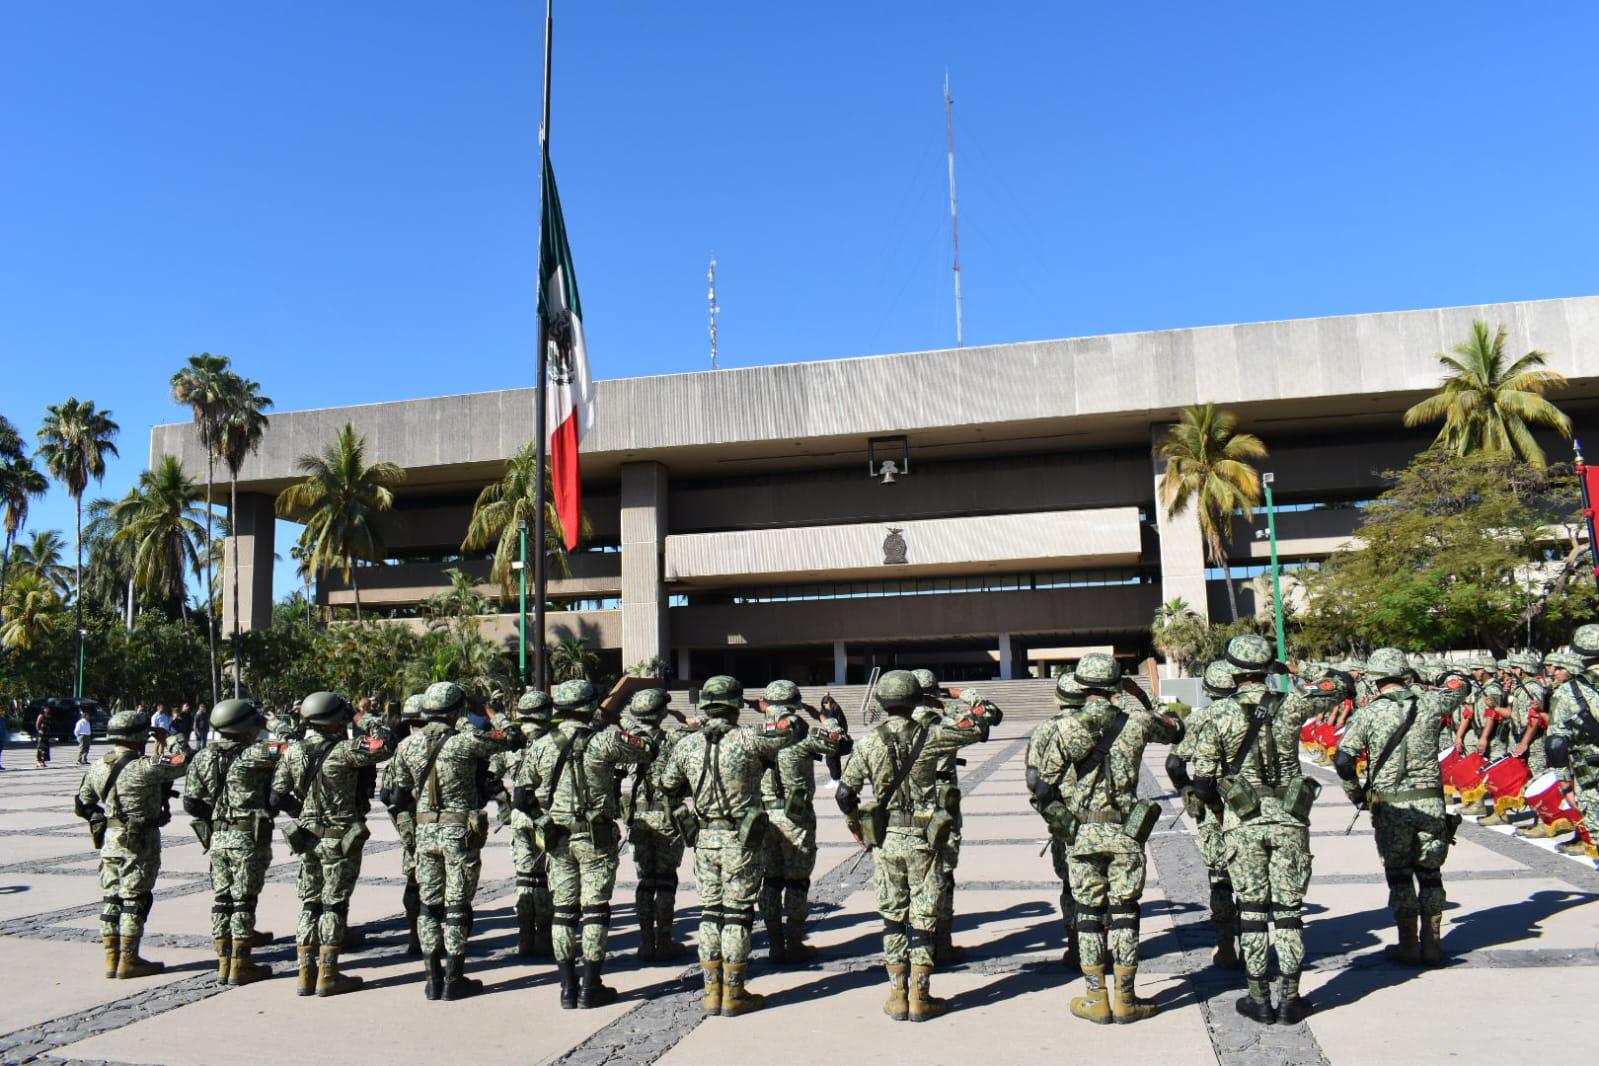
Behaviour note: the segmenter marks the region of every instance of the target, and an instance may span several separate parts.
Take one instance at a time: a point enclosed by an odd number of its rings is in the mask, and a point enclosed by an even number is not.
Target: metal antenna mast
[[[953,244],[953,261],[957,347],[964,347],[962,312],[961,272],[959,250],[958,221],[953,133],[953,105],[948,70],[946,69],[944,92],[946,108],[946,123],[948,150],[948,172]]]
[[[708,300],[710,319],[709,329],[711,370],[718,370],[718,330],[717,317],[720,309],[717,303],[716,288],[716,260],[713,255],[710,261],[708,275],[709,285]]]

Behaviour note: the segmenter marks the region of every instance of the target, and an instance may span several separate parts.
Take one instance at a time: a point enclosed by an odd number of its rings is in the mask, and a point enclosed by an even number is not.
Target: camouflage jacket
[[[1285,694],[1263,726],[1236,776],[1257,790],[1279,789],[1303,777],[1299,757],[1300,730],[1305,720],[1341,702],[1346,697],[1340,685],[1326,690],[1315,688]],[[1193,777],[1219,781],[1227,776],[1249,733],[1251,720],[1267,694],[1266,686],[1258,682],[1245,682],[1233,696],[1211,705],[1211,714],[1194,743]],[[1262,792],[1259,812],[1250,820],[1251,824],[1275,824],[1304,827],[1308,822],[1290,815],[1279,798]],[[1231,807],[1224,808],[1223,831],[1242,824]],[[1362,706],[1348,720],[1356,723],[1367,710]],[[1340,746],[1350,746],[1347,732]]]
[[[760,781],[761,804],[776,817],[787,817],[796,824],[816,825],[816,817],[814,808],[815,762],[828,755],[836,754],[846,735],[834,720],[829,725],[819,724],[811,727],[805,738],[783,749],[764,766]]]
[[[269,726],[269,731],[278,742],[289,743],[302,739],[307,731],[297,715],[290,712],[285,711],[277,714],[272,720]]]
[[[469,728],[460,732],[453,731],[448,723],[435,721],[403,740],[395,750],[390,769],[389,784],[395,791],[403,790],[414,800],[414,813],[473,812],[483,808],[491,796],[488,761],[506,749],[508,741],[487,731]]]
[[[337,825],[363,821],[369,806],[369,797],[361,794],[363,773],[393,755],[393,737],[377,716],[363,719],[356,729],[362,735],[352,739],[331,737],[309,728],[304,738],[292,744],[285,750],[274,775],[272,789],[274,793],[291,794],[303,804],[299,821],[321,825]],[[310,772],[319,760],[321,764],[314,781]]]
[[[598,814],[613,818],[617,816],[618,767],[647,763],[654,754],[651,739],[612,727],[597,729],[590,723],[565,718],[524,752],[517,774],[517,785],[531,792],[543,813],[547,813],[556,823],[570,827],[589,815]],[[573,749],[563,764],[558,781],[554,772],[567,748]]]
[[[1546,715],[1549,708],[1549,690],[1541,681],[1533,678],[1510,683],[1508,700],[1515,726],[1507,740],[1513,746],[1518,743],[1528,727],[1530,716],[1535,712]]]
[[[1182,725],[1145,711],[1140,704],[1135,712],[1128,712],[1120,702],[1093,695],[1077,713],[1060,719],[1048,743],[1041,745],[1037,770],[1041,779],[1058,785],[1062,800],[1082,823],[1072,846],[1073,855],[1140,851],[1143,845],[1123,831],[1122,823],[1138,800],[1138,778],[1143,752],[1149,743],[1172,743],[1180,740]],[[1082,766],[1119,718],[1125,720],[1103,759],[1085,773]]]
[[[661,723],[643,723],[624,715],[621,726],[627,733],[650,738],[657,746],[657,753],[651,761],[633,766],[627,793],[627,808],[633,818],[645,817],[659,828],[665,828],[664,818],[669,812],[669,800],[662,786],[662,779],[676,741],[686,733],[681,730],[666,730]]]
[[[738,821],[760,801],[760,778],[768,761],[775,759],[780,751],[796,742],[800,732],[790,729],[777,730],[768,722],[760,730],[738,725],[719,718],[710,718],[700,728],[677,738],[660,778],[660,785],[670,797],[689,797],[703,826],[713,820]]]
[[[1440,721],[1464,700],[1464,690],[1457,695],[1446,689],[1418,691],[1400,686],[1384,692],[1357,715],[1344,736],[1341,747],[1352,753],[1365,752],[1370,762],[1365,781],[1343,782],[1344,792],[1357,802],[1363,789],[1368,800],[1383,802],[1383,797],[1414,791],[1428,794],[1389,802],[1442,815],[1443,803],[1440,767],[1435,739]],[[1414,705],[1416,718],[1373,777],[1371,768],[1397,733]]]
[[[915,764],[887,805],[890,816],[888,832],[924,836],[924,827],[913,824],[916,817],[931,815],[937,804],[940,766],[961,747],[988,739],[990,723],[985,714],[969,713],[954,721],[913,718],[891,714],[857,742],[853,755],[843,774],[843,785],[859,796],[864,785],[870,782],[874,800],[881,804],[885,792],[910,754],[919,730],[927,729],[927,737]]]
[[[1042,753],[1053,741],[1055,732],[1063,722],[1075,714],[1080,708],[1064,708],[1057,711],[1056,715],[1040,723],[1030,733],[1024,759],[1025,768],[1037,771],[1040,767]]]
[[[1214,701],[1204,707],[1192,710],[1184,720],[1185,734],[1174,749],[1174,753],[1186,762],[1191,763],[1197,758],[1200,738],[1204,731],[1216,718],[1222,707],[1224,701]],[[1319,705],[1311,713],[1319,713],[1328,707],[1337,705],[1332,700]]]
[[[213,828],[212,847],[226,850],[253,847],[255,840],[255,820],[260,817],[270,818],[269,797],[272,780],[280,758],[278,746],[267,742],[239,742],[223,735],[192,758],[184,785],[185,807],[198,802],[209,808]]]
[[[161,756],[143,756],[131,749],[116,746],[93,762],[83,775],[75,799],[75,809],[80,817],[88,818],[91,811],[102,811],[110,823],[111,832],[119,832],[124,828],[136,830],[157,828],[164,816],[168,784],[183,777],[186,771],[183,757]],[[128,763],[121,769],[108,797],[104,792],[113,767],[120,763]]]
[[[1550,737],[1561,736],[1569,743],[1571,765],[1567,772],[1578,784],[1590,789],[1599,783],[1599,774],[1586,765],[1586,755],[1599,751],[1599,742],[1585,735],[1580,723],[1580,712],[1585,707],[1589,718],[1599,725],[1599,664],[1586,669],[1583,674],[1555,687],[1549,697]]]

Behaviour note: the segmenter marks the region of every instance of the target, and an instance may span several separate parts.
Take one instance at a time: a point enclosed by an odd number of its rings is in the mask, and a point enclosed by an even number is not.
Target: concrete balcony
[[[392,606],[418,603],[450,587],[445,570],[459,569],[473,579],[476,590],[492,599],[500,596],[499,586],[489,578],[492,564],[488,559],[453,563],[409,563],[387,566],[360,567],[357,576],[363,606]],[[616,552],[577,553],[569,558],[570,577],[550,578],[549,596],[597,598],[618,596],[621,588],[621,554]],[[353,606],[354,595],[338,571],[332,571],[318,582],[317,603],[336,606]]]

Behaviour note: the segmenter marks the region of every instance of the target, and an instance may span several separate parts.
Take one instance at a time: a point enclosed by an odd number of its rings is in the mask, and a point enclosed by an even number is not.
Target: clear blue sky
[[[1357,4],[651,3],[563,0],[557,11],[553,152],[571,233],[597,377],[617,377],[706,367],[705,261],[718,255],[725,367],[948,346],[953,338],[941,83],[946,66],[954,82],[968,343],[1599,292],[1594,199],[1599,123],[1592,53],[1599,13],[1585,5]],[[100,491],[118,495],[146,462],[150,426],[185,417],[167,398],[166,380],[190,352],[228,353],[284,410],[500,388],[530,383],[538,200],[536,139],[543,5],[523,0],[141,4],[18,0],[0,10],[0,410],[31,434],[45,405],[75,394],[110,408],[123,427],[122,454]],[[71,530],[71,501],[55,489],[32,523]]]

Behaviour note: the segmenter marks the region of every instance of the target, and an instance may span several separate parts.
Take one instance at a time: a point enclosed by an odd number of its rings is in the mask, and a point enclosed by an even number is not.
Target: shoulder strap
[[[911,772],[925,746],[930,730],[929,726],[923,724],[918,726],[918,730],[907,757],[899,767],[878,803],[886,808]]]
[[[1365,787],[1369,790],[1380,771],[1396,750],[1399,744],[1408,733],[1414,722],[1418,711],[1419,701],[1412,697],[1405,717],[1399,727],[1391,734],[1377,758],[1369,763],[1366,783]]]
[[[1243,743],[1234,759],[1227,765],[1227,776],[1235,776],[1240,772],[1262,729],[1276,707],[1282,700],[1282,693],[1267,692],[1259,702],[1251,707],[1251,718]],[[1265,713],[1261,713],[1260,707],[1265,707]],[[1239,706],[1251,706],[1243,703]]]
[[[221,752],[217,757],[217,784],[218,792],[213,808],[213,818],[231,817],[231,810],[224,815],[222,808],[228,801],[228,779],[232,766],[245,751],[245,747],[242,746],[231,752]]]
[[[124,817],[121,805],[120,795],[115,792],[116,782],[125,768],[140,756],[133,755],[126,759],[112,763],[103,787],[99,794],[99,803],[104,804],[113,804],[112,813],[120,819]]]
[[[436,808],[440,801],[440,796],[436,776],[436,764],[443,748],[450,738],[452,734],[445,733],[439,742],[431,747],[424,765],[422,775],[418,782],[418,790],[427,787],[430,791],[430,797]]]
[[[330,740],[326,747],[312,761],[308,761],[304,789],[306,802],[310,800],[312,791],[319,785],[324,764],[340,742]]]
[[[1079,762],[1075,764],[1079,783],[1087,776],[1097,770],[1107,756],[1111,747],[1124,729],[1130,717],[1124,712],[1118,712],[1114,719],[1109,723],[1091,751]]]
[[[547,804],[553,806],[557,790],[563,774],[574,749],[577,745],[577,737],[573,735],[561,749],[553,770],[549,786]]]

